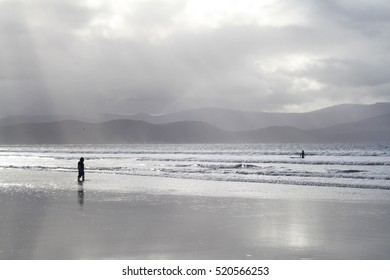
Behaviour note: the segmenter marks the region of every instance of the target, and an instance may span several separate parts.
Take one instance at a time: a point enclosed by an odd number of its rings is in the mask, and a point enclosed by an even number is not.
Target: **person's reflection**
[[[78,195],[78,202],[80,206],[80,209],[83,210],[84,202],[84,195],[83,182],[79,182]]]

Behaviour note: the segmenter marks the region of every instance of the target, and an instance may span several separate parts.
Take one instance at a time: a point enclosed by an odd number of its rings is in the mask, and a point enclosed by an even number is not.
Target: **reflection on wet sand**
[[[78,193],[77,191],[78,197],[77,195],[78,199],[78,203],[80,206],[80,210],[83,210],[84,202],[84,192],[83,181],[78,181]]]
[[[82,210],[84,205],[84,190],[83,188],[79,188],[78,191],[78,204],[80,205],[80,209]]]
[[[390,255],[389,223],[383,223],[383,215],[390,215],[389,206],[380,204],[369,204],[371,215],[367,211],[367,204],[341,202],[240,198],[161,195],[142,193],[121,193],[88,190],[88,211],[84,211],[84,187],[79,185],[77,191],[77,208],[74,196],[74,189],[68,193],[60,192],[56,193],[28,192],[19,191],[5,197],[0,206],[1,213],[7,213],[14,218],[1,219],[0,252],[0,259],[196,259],[301,259],[305,258],[320,259],[356,259],[361,258],[376,259],[387,259]],[[371,228],[375,228],[374,238]],[[20,211],[22,205],[25,211]]]

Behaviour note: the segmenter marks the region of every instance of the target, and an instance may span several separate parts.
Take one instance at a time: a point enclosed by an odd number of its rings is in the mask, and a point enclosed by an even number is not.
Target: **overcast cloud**
[[[390,100],[390,2],[386,0],[288,0],[284,1],[230,0],[76,0],[0,0],[0,115],[17,114],[80,114],[84,112],[114,112],[130,114],[139,112],[162,113],[207,106],[262,111],[306,111],[341,103],[372,103]]]

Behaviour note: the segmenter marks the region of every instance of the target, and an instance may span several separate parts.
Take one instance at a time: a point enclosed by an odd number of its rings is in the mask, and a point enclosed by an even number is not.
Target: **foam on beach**
[[[306,159],[300,158],[296,151],[302,148],[300,144],[238,144],[232,145],[212,144],[194,145],[80,145],[72,146],[68,145],[50,146],[0,146],[0,169],[21,170],[75,172],[75,164],[80,156],[84,156],[86,160],[86,168],[89,173],[114,174],[162,177],[184,179],[194,179],[215,181],[276,184],[341,187],[351,188],[390,189],[389,181],[390,149],[389,144],[369,144],[363,145],[349,144],[334,144],[330,145],[306,144]]]

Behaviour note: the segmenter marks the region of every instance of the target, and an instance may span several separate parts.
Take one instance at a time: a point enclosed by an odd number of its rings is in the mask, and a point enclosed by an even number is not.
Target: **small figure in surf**
[[[301,158],[305,158],[305,153],[303,149],[301,153]]]
[[[85,177],[84,168],[84,159],[85,158],[81,157],[79,162],[78,163],[78,181],[80,182],[84,181]],[[82,178],[82,180],[79,179]]]

